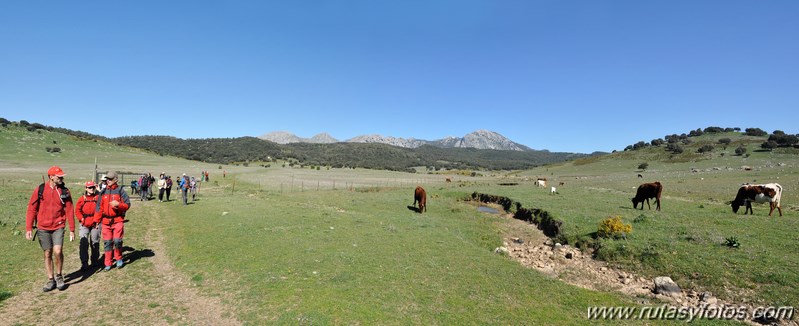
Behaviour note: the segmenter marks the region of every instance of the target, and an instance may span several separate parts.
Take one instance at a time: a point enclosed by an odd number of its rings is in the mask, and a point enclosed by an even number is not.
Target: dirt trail
[[[133,203],[138,211],[135,217],[148,225],[145,234],[134,234],[127,230],[125,246],[130,248],[124,254],[124,259],[128,264],[121,269],[113,269],[108,272],[98,271],[86,277],[76,271],[80,266],[75,243],[65,244],[65,257],[64,274],[69,287],[63,291],[56,290],[46,293],[41,291],[44,281],[29,285],[29,289],[5,301],[0,311],[0,324],[125,324],[163,325],[168,324],[213,325],[238,325],[243,324],[232,316],[232,308],[224,305],[219,298],[203,296],[192,284],[189,277],[176,270],[169,258],[164,245],[157,205],[169,204],[152,201]],[[40,269],[35,273],[43,273]]]

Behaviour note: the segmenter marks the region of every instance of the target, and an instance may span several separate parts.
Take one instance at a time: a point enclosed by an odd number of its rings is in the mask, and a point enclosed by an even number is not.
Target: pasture
[[[493,252],[508,237],[532,238],[535,228],[518,227],[518,221],[478,212],[475,205],[462,200],[474,191],[510,197],[526,206],[546,209],[565,222],[562,241],[598,250],[598,257],[642,276],[671,276],[683,289],[707,289],[722,298],[771,305],[796,305],[799,301],[796,236],[791,232],[796,226],[799,181],[796,154],[754,152],[748,159],[729,155],[690,162],[657,163],[649,158],[658,152],[623,153],[590,162],[572,162],[525,171],[486,173],[476,177],[456,175],[451,183],[444,182],[448,174],[415,174],[357,169],[316,169],[285,167],[281,164],[238,166],[193,162],[47,132],[36,133],[4,128],[0,134],[0,186],[3,190],[0,211],[0,262],[0,313],[22,323],[38,323],[82,296],[100,297],[102,284],[113,284],[129,302],[117,316],[96,317],[90,308],[64,317],[106,323],[133,322],[183,323],[192,310],[180,304],[174,288],[146,286],[165,271],[156,259],[166,259],[200,296],[219,301],[227,310],[220,315],[251,324],[585,324],[588,306],[638,306],[637,298],[582,289],[559,282]],[[100,170],[166,172],[172,176],[210,171],[211,181],[202,185],[198,200],[190,205],[133,201],[125,238],[134,253],[156,247],[153,256],[141,255],[124,269],[96,275],[60,293],[38,293],[43,277],[40,247],[23,239],[25,203],[49,165],[58,164],[67,172],[67,184],[75,189],[93,174],[95,156]],[[775,181],[783,184],[783,217],[767,217],[768,208],[756,205],[754,216],[735,215],[725,203],[733,198],[740,182]],[[662,212],[633,210],[631,200],[638,184],[657,180],[664,184]],[[627,240],[598,240],[591,237],[601,219],[617,215],[634,228]],[[413,202],[413,188],[418,184],[426,187],[429,210],[421,215],[408,208]],[[65,244],[66,273],[77,268],[77,242]],[[537,176],[547,177],[552,186],[564,181],[556,196],[532,184]],[[41,308],[22,308],[18,298],[34,298]],[[730,236],[741,242],[738,249],[723,245]],[[635,170],[642,159],[650,162],[648,171]],[[55,140],[61,153],[44,151]],[[756,167],[753,171],[740,170],[741,164]]]

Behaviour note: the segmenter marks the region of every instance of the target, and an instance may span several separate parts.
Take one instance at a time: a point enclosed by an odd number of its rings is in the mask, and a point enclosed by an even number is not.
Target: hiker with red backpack
[[[126,211],[130,208],[130,200],[127,194],[122,187],[117,184],[117,174],[114,170],[107,174],[107,187],[100,193],[96,208],[94,215],[94,219],[99,221],[102,225],[102,236],[104,244],[104,270],[109,271],[114,261],[117,268],[121,268],[124,264],[122,258],[122,244],[124,232],[124,224]]]
[[[62,274],[63,260],[63,244],[65,224],[69,225],[70,230],[69,241],[74,241],[75,222],[72,199],[68,188],[64,186],[63,178],[65,174],[59,166],[53,166],[48,169],[49,180],[35,188],[28,204],[26,218],[26,239],[33,240],[35,236],[33,233],[34,221],[39,229],[35,232],[38,236],[40,245],[44,252],[44,262],[48,280],[43,289],[44,293],[57,288],[62,291],[67,287]]]
[[[85,193],[78,200],[75,206],[75,216],[80,224],[79,231],[79,255],[81,262],[81,272],[87,272],[90,266],[93,267],[99,264],[99,246],[101,233],[99,221],[94,219],[94,214],[99,196],[98,197],[97,185],[91,181],[85,182]],[[89,253],[91,247],[91,259]]]

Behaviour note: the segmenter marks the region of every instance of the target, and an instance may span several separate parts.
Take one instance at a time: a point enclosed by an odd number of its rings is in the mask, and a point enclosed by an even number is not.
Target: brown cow
[[[637,207],[638,203],[641,203],[641,210],[643,210],[643,204],[645,200],[649,208],[651,211],[651,206],[649,202],[650,198],[656,198],[656,210],[659,211],[661,210],[661,206],[660,202],[662,190],[662,184],[658,181],[652,183],[645,183],[640,185],[637,189],[636,196],[632,200],[633,205],[635,210]]]
[[[753,213],[751,202],[763,203],[768,202],[770,203],[770,209],[769,216],[771,216],[776,207],[781,217],[782,215],[780,201],[781,200],[782,186],[776,183],[767,183],[769,184],[753,185],[745,184],[740,187],[735,199],[731,203],[732,209],[735,214],[739,210],[740,206],[745,206],[744,216],[748,213]]]
[[[422,213],[427,210],[426,209],[426,192],[421,186],[417,186],[414,193],[414,201],[413,206],[416,207],[417,200],[419,204],[418,209],[418,213]]]

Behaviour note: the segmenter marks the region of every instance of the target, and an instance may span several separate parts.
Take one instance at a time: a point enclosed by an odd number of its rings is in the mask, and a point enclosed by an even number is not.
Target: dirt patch
[[[511,215],[505,215],[508,220],[504,232],[504,246],[509,256],[522,265],[575,286],[596,291],[615,291],[634,298],[636,302],[642,305],[654,306],[665,303],[677,307],[745,307],[749,313],[756,308],[748,304],[723,301],[715,297],[709,292],[693,290],[684,290],[677,294],[667,295],[655,294],[655,281],[610,266],[605,262],[593,259],[592,255],[570,246],[555,243],[534,226],[526,222],[513,219]],[[795,320],[783,320],[778,322],[771,320],[765,324],[786,325],[799,325]],[[762,325],[764,321],[748,320],[745,322],[756,325]]]
[[[64,269],[68,288],[63,291],[41,292],[44,282],[31,284],[30,289],[6,300],[0,310],[4,324],[136,324],[151,325],[174,324],[207,325],[238,325],[243,324],[232,316],[232,308],[223,305],[219,298],[203,296],[192,284],[189,277],[176,270],[170,261],[163,242],[163,235],[158,227],[157,208],[158,202],[153,201],[144,203],[137,202],[136,208],[141,210],[137,217],[141,223],[153,223],[143,235],[132,235],[127,237],[124,245],[128,246],[123,259],[128,265],[122,268],[104,272],[98,270],[87,274],[77,272],[80,266],[76,252],[66,252]],[[38,270],[32,272],[42,273]]]

